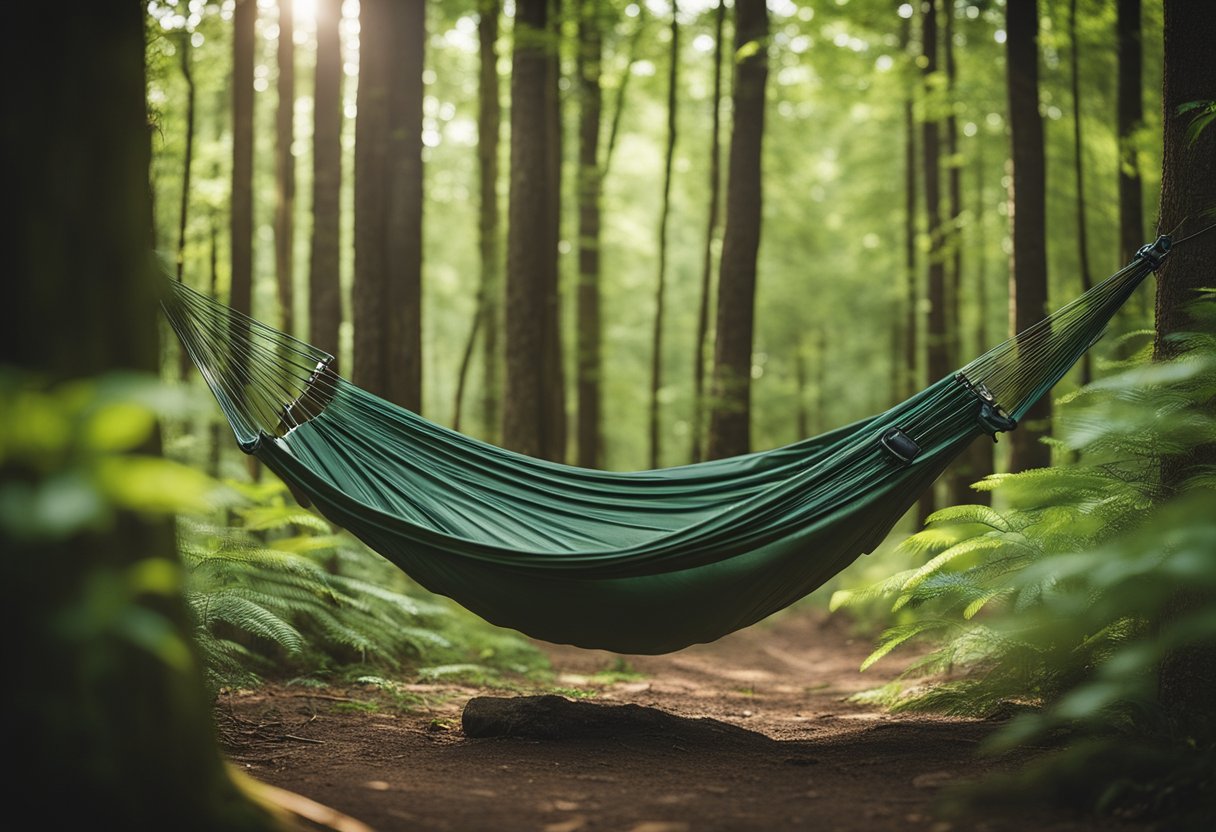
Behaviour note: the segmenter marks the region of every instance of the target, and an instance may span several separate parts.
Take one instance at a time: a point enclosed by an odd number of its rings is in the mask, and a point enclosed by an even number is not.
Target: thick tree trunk
[[[1074,185],[1076,193],[1077,233],[1077,242],[1082,293],[1088,291],[1093,283],[1089,259],[1084,184],[1084,151],[1081,106],[1079,56],[1080,51],[1077,30],[1077,0],[1069,0],[1068,17],[1068,32],[1070,47],[1070,73],[1073,125],[1074,165]],[[1092,380],[1092,354],[1086,350],[1081,359],[1081,384],[1089,384]]]
[[[649,467],[653,469],[661,466],[660,395],[662,384],[662,349],[668,246],[668,225],[674,154],[677,137],[677,93],[679,49],[678,3],[673,0],[671,15],[667,110],[667,139],[665,153],[664,175],[659,227],[658,253],[659,265],[656,284],[655,307],[652,335],[652,355],[649,418]]]
[[[1178,113],[1180,105],[1211,99],[1216,88],[1216,63],[1211,60],[1211,45],[1216,42],[1216,19],[1208,5],[1184,0],[1166,0],[1163,105],[1164,150],[1159,227],[1169,230],[1183,224],[1180,236],[1189,235],[1211,224],[1211,209],[1216,203],[1216,126],[1210,125],[1192,142],[1185,132],[1195,113]],[[1194,301],[1198,289],[1212,286],[1212,265],[1216,260],[1216,231],[1209,231],[1176,247],[1157,276],[1155,358],[1164,359],[1175,355],[1180,347],[1169,336],[1204,326],[1188,314],[1187,305]],[[1186,721],[1198,716],[1212,717],[1212,692],[1216,687],[1216,644],[1208,643],[1173,652],[1163,664],[1160,677],[1160,697],[1179,719]],[[1162,462],[1164,492],[1171,494],[1187,477],[1216,465],[1216,444],[1200,446],[1183,457],[1169,457]],[[1175,620],[1212,606],[1212,597],[1188,593],[1176,599],[1170,614]]]
[[[277,89],[275,164],[276,198],[274,218],[275,268],[282,330],[290,334],[294,332],[293,244],[294,240],[295,169],[292,148],[294,137],[295,69],[293,0],[279,0],[279,34],[276,53],[278,70]]]
[[[5,737],[20,762],[7,776],[9,815],[45,829],[268,829],[271,821],[247,803],[232,784],[217,750],[202,673],[189,645],[191,623],[177,587],[175,541],[169,520],[117,507],[104,523],[24,517],[18,534],[10,512],[0,526],[8,599],[6,614],[18,634],[6,648],[7,707],[13,709]],[[7,162],[4,195],[22,208],[7,219],[5,302],[0,308],[0,354],[6,364],[42,382],[72,382],[77,393],[88,394],[87,380],[112,373],[157,373],[157,295],[161,288],[151,253],[150,150],[144,75],[145,3],[77,4],[55,24],[56,57],[31,73],[27,64],[30,33],[45,25],[45,9],[33,3],[11,7],[0,35],[0,68],[8,79],[22,78],[6,92],[0,156]],[[0,464],[0,491],[11,496],[71,480],[77,500],[103,486],[87,473],[110,456],[117,466],[132,461],[75,436],[42,454],[19,443],[8,447]],[[47,408],[56,400],[28,397]],[[154,441],[139,452],[155,453]]]
[[[232,184],[230,220],[231,278],[229,305],[240,313],[251,314],[252,298],[253,191],[252,184],[254,149],[253,113],[254,109],[254,64],[257,0],[237,0],[233,21],[234,58],[232,88],[233,119]]]
[[[507,447],[532,456],[551,456],[559,426],[553,424],[553,377],[546,354],[552,347],[556,261],[556,238],[552,228],[554,220],[552,178],[556,136],[551,128],[554,100],[549,87],[556,82],[549,53],[556,47],[548,0],[518,0],[516,11],[511,83],[511,163],[509,197],[506,294],[506,393],[503,411],[503,442]]]
[[[704,430],[706,350],[709,326],[709,311],[713,273],[713,243],[719,231],[721,164],[720,138],[722,69],[722,58],[724,51],[724,26],[726,14],[724,0],[718,0],[715,10],[715,43],[713,57],[712,123],[710,141],[709,208],[702,260],[702,274],[699,299],[697,333],[694,347],[691,461],[700,462],[704,455]]]
[[[421,277],[422,187],[421,139],[425,29],[424,0],[396,3],[385,0],[365,0],[361,5],[360,75],[355,156],[355,209],[354,378],[359,385],[416,412],[421,410]]]
[[[1119,151],[1119,190],[1120,263],[1128,263],[1144,241],[1143,220],[1143,191],[1137,151],[1136,133],[1142,126],[1143,116],[1141,18],[1141,0],[1117,0],[1117,30],[1118,58],[1117,81],[1117,128]]]
[[[757,257],[760,241],[762,210],[762,149],[768,57],[769,20],[764,0],[736,0],[735,73],[733,96],[733,115],[727,191],[726,222],[720,268],[713,386],[714,398],[711,412],[708,457],[717,458],[746,453],[750,447],[750,416],[751,366]]]
[[[603,463],[602,418],[602,389],[600,259],[601,194],[602,190],[599,143],[602,113],[601,67],[602,63],[602,13],[600,0],[579,0],[577,74],[580,95],[578,201],[579,222],[577,314],[577,404],[576,457],[578,466],[597,469]]]
[[[341,0],[317,0],[317,43],[314,93],[313,214],[310,259],[309,295],[309,339],[312,344],[337,357],[339,348],[339,332],[342,315],[340,276],[341,248],[341,203],[342,157],[341,135],[343,122],[341,42],[340,38]]]
[[[1038,17],[1037,0],[1009,0],[1006,11],[1008,103],[1011,138],[1012,160],[1009,211],[1012,220],[1011,297],[1010,324],[1014,334],[1026,329],[1046,315],[1047,294],[1046,220],[1044,132],[1038,97]],[[1039,440],[1050,430],[1052,409],[1050,395],[1046,395],[1026,415],[1017,429],[1011,433],[1010,470],[1017,471],[1048,466],[1051,462],[1050,448]]]

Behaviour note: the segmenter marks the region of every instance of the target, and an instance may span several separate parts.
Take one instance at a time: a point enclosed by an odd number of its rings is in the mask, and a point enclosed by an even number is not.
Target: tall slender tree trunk
[[[500,346],[502,323],[502,268],[498,196],[501,119],[497,44],[499,33],[500,0],[480,0],[479,32],[479,116],[478,120],[479,204],[479,249],[482,283],[483,379],[481,408],[484,432],[489,440],[497,439],[501,425],[502,359]]]
[[[941,162],[940,124],[935,111],[939,95],[934,91],[932,78],[938,71],[938,51],[937,0],[926,0],[923,14],[922,49],[926,114],[922,126],[922,159],[927,225],[930,243],[928,269],[928,301],[929,305],[927,343],[929,382],[935,382],[950,372],[949,334],[947,330],[946,255],[945,243],[946,231],[942,219],[940,168]]]
[[[251,314],[252,300],[253,191],[252,184],[254,149],[254,64],[257,0],[238,0],[234,11],[233,26],[234,59],[232,88],[233,122],[231,206],[230,218],[231,278],[229,305],[240,313]]]
[[[181,196],[179,206],[178,230],[175,262],[177,282],[184,281],[185,254],[187,237],[196,123],[196,105],[197,91],[192,68],[193,56],[189,36],[182,37],[178,46],[181,72],[186,85],[186,117]],[[189,356],[185,349],[179,347],[179,378],[186,378],[192,366]]]
[[[1182,104],[1211,99],[1216,88],[1216,63],[1211,60],[1211,45],[1216,42],[1216,18],[1207,4],[1176,0],[1165,0],[1163,111],[1164,148],[1160,210],[1160,228],[1173,229],[1184,223],[1180,237],[1194,233],[1211,224],[1211,209],[1216,203],[1216,125],[1209,124],[1193,141],[1185,133],[1194,113],[1178,113]],[[1196,298],[1197,290],[1212,286],[1212,265],[1216,260],[1216,231],[1209,231],[1176,248],[1157,276],[1155,358],[1164,359],[1176,355],[1180,344],[1170,338],[1176,333],[1212,327],[1210,321],[1191,317],[1187,308]],[[1182,724],[1211,716],[1211,694],[1216,685],[1216,644],[1209,640],[1169,654],[1161,667],[1160,697]],[[1161,466],[1165,493],[1172,495],[1188,476],[1216,467],[1216,444],[1206,444],[1182,457],[1167,457]],[[1170,614],[1174,621],[1212,608],[1212,593],[1187,592],[1174,600]]]
[[[956,366],[963,363],[964,350],[961,315],[962,305],[963,242],[962,237],[962,162],[958,135],[957,102],[957,64],[954,51],[954,9],[952,1],[943,4],[943,54],[947,78],[946,90],[948,109],[945,122],[947,164],[948,220],[943,237],[945,252],[949,255],[950,269],[946,294],[947,298],[946,321],[950,364]]]
[[[566,455],[567,433],[564,368],[561,325],[561,278],[559,248],[561,237],[561,209],[563,153],[561,78],[561,24],[565,0],[550,0],[550,45],[546,52],[546,89],[545,128],[549,135],[546,164],[547,210],[544,216],[547,236],[545,251],[549,253],[544,265],[545,299],[543,367],[546,378],[545,409],[546,422],[544,456],[550,460],[563,461]]]
[[[760,241],[762,210],[762,146],[765,112],[765,91],[768,69],[769,20],[764,0],[736,0],[734,93],[725,229],[719,279],[713,388],[714,396],[710,422],[708,457],[717,458],[747,453],[750,446],[750,414],[751,368],[757,257]]]
[[[713,243],[719,231],[721,164],[720,138],[722,70],[722,58],[724,50],[724,26],[726,13],[724,0],[717,0],[715,11],[715,43],[713,56],[712,121],[710,140],[709,183],[709,208],[702,260],[702,272],[699,298],[697,331],[693,359],[693,403],[691,445],[691,461],[700,462],[704,455],[704,430],[706,349],[708,340],[710,299],[712,291],[713,265]]]
[[[5,733],[22,760],[6,777],[11,813],[48,829],[270,829],[271,819],[248,804],[231,781],[215,743],[209,696],[190,644],[191,624],[178,588],[175,543],[171,521],[111,505],[84,472],[89,448],[74,439],[52,454],[9,445],[0,464],[0,487],[6,495],[29,492],[58,478],[104,503],[104,523],[54,522],[0,523],[0,548],[5,553],[6,615],[20,634],[6,647],[7,703],[16,715]],[[6,92],[0,155],[6,163],[5,196],[22,207],[7,219],[5,302],[0,309],[0,356],[36,380],[73,382],[75,392],[89,393],[85,380],[113,373],[157,373],[157,277],[151,253],[150,150],[144,75],[145,3],[79,4],[55,23],[55,44],[64,51],[31,74],[27,65],[30,35],[45,23],[45,8],[25,3],[8,9],[0,38],[0,67],[6,77],[23,79]],[[157,453],[154,439],[137,453]],[[113,454],[116,466],[128,458]]]
[[[557,81],[550,52],[557,47],[549,0],[517,0],[511,83],[511,162],[508,219],[506,298],[506,394],[503,412],[503,439],[505,446],[532,456],[553,457],[561,426],[556,424],[552,404],[557,398],[551,364],[559,359],[551,354],[557,311],[554,295],[557,260],[553,179],[556,135],[552,127],[556,91],[550,89]]]
[[[914,94],[910,85],[904,101],[904,125],[905,129],[904,148],[904,199],[904,250],[906,312],[907,316],[904,334],[905,379],[904,394],[909,397],[922,386],[920,367],[920,352],[921,306],[917,264],[918,210],[917,163],[916,120]],[[908,47],[909,23],[904,24],[904,48]]]
[[[340,277],[342,152],[341,137],[343,122],[341,42],[340,38],[341,0],[317,0],[317,41],[314,95],[313,178],[313,217],[310,256],[309,301],[309,341],[332,355],[338,356],[342,305]]]
[[[966,363],[968,350],[973,346],[965,342],[962,317],[963,269],[963,207],[962,182],[963,162],[958,133],[957,102],[958,72],[954,49],[954,7],[951,1],[943,4],[943,53],[947,79],[946,90],[949,109],[945,120],[949,217],[944,241],[950,264],[947,292],[947,327],[950,367],[956,367]],[[946,502],[954,506],[974,501],[969,485],[977,479],[974,455],[966,451],[948,469],[946,477]],[[984,436],[975,442],[991,444]]]
[[[421,411],[422,112],[425,33],[425,3],[421,0],[397,3],[386,0],[365,0],[361,5],[360,78],[356,127],[355,189],[356,193],[355,276],[355,383],[413,411]]]
[[[602,67],[602,13],[600,0],[579,0],[577,74],[580,95],[578,200],[579,222],[577,313],[577,398],[576,457],[579,467],[600,468],[603,462],[601,381],[602,371],[601,340],[600,241],[602,183],[599,145],[602,111],[601,71]]]
[[[293,249],[294,239],[295,169],[292,148],[294,137],[295,74],[294,61],[294,0],[279,0],[279,34],[276,51],[278,72],[277,93],[275,163],[276,197],[274,220],[275,268],[282,330],[290,334],[294,332],[294,264]]]
[[[923,6],[921,43],[922,93],[924,114],[921,126],[921,161],[926,214],[926,225],[929,241],[926,293],[928,312],[925,334],[926,369],[929,382],[936,382],[950,371],[950,348],[947,327],[947,313],[945,229],[942,219],[940,159],[941,155],[940,128],[938,113],[940,92],[936,91],[934,78],[938,70],[937,0],[926,0]],[[932,487],[924,493],[918,502],[918,517],[923,522],[937,507],[937,494]]]
[[[671,14],[667,112],[667,139],[665,153],[664,176],[659,228],[658,253],[659,264],[655,300],[655,314],[652,333],[651,391],[649,414],[649,466],[653,469],[661,466],[660,398],[662,383],[662,343],[668,248],[668,226],[674,153],[677,137],[677,106],[679,46],[678,3],[673,0]]]
[[[1143,123],[1141,0],[1117,0],[1117,33],[1118,55],[1117,82],[1117,126],[1119,153],[1118,195],[1119,203],[1120,255],[1121,264],[1129,262],[1144,241],[1143,218],[1143,189],[1138,157],[1136,135]]]
[[[1084,182],[1084,151],[1080,86],[1079,54],[1080,50],[1077,29],[1077,0],[1069,0],[1068,15],[1068,34],[1070,45],[1070,72],[1073,124],[1074,166],[1074,184],[1076,193],[1077,241],[1082,292],[1088,291],[1093,283],[1089,259]],[[1092,379],[1092,356],[1088,350],[1081,358],[1081,384],[1089,384]]]
[[[1038,94],[1038,17],[1037,0],[1009,0],[1006,10],[1008,103],[1011,138],[1012,171],[1009,211],[1012,220],[1011,305],[1011,329],[1015,333],[1025,330],[1046,315],[1047,287],[1045,170],[1044,132]],[[1011,432],[1010,468],[1013,472],[1049,466],[1051,462],[1050,448],[1039,440],[1050,430],[1052,409],[1050,396],[1044,396],[1026,415],[1016,431]]]
[[[388,342],[384,344],[389,398],[416,412],[422,412],[422,268],[423,188],[422,144],[426,21],[426,0],[393,3],[393,35],[389,101],[389,206],[386,232],[388,280],[387,304]]]
[[[986,237],[984,230],[984,216],[986,204],[984,177],[983,142],[977,134],[975,141],[974,182],[975,203],[973,220],[975,260],[975,297],[979,312],[975,330],[977,355],[991,347],[988,324],[989,295],[987,282]],[[968,453],[972,482],[983,479],[995,472],[994,445],[985,437],[981,437],[970,446]],[[992,495],[990,491],[975,491],[968,494],[967,502],[984,505],[992,505]]]
[[[499,0],[480,0],[478,29],[479,37],[479,134],[478,153],[479,175],[479,240],[480,280],[473,319],[459,368],[453,419],[453,429],[461,431],[468,377],[480,335],[484,330],[483,360],[485,364],[483,378],[484,387],[482,396],[483,428],[488,438],[493,439],[498,427],[498,389],[500,384],[498,342],[500,303],[498,252],[498,195],[497,190],[500,123],[500,107],[498,99],[497,51]]]

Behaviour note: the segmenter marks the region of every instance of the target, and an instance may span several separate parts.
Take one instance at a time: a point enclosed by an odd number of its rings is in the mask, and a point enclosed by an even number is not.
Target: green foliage
[[[196,620],[198,640],[214,684],[252,683],[262,673],[336,674],[349,665],[402,673],[412,668],[423,679],[467,678],[474,669],[479,678],[495,680],[504,672],[520,674],[542,673],[545,665],[541,655],[520,637],[499,631],[450,604],[424,594],[394,568],[343,534],[336,534],[325,520],[292,504],[285,487],[271,479],[255,485],[232,483],[231,521],[226,525],[183,519],[180,545],[187,572],[186,595]]]
[[[1080,459],[1075,464],[990,478],[979,487],[994,488],[1016,507],[999,511],[983,506],[957,506],[934,514],[926,530],[910,538],[903,549],[924,563],[865,589],[836,593],[834,608],[887,599],[894,617],[863,669],[910,642],[927,639],[933,649],[913,663],[897,683],[869,692],[864,698],[898,710],[985,717],[1017,715],[994,737],[992,751],[1067,735],[1074,743],[1026,775],[1023,782],[1058,790],[1067,774],[1075,796],[1106,807],[1131,804],[1151,809],[1146,793],[1146,760],[1158,766],[1148,784],[1171,783],[1168,800],[1182,800],[1182,787],[1211,795],[1216,747],[1216,724],[1174,722],[1157,698],[1157,668],[1167,655],[1191,646],[1216,643],[1216,478],[1211,468],[1191,468],[1189,477],[1167,493],[1161,477],[1161,457],[1180,458],[1216,443],[1216,338],[1210,329],[1176,339],[1187,351],[1174,362],[1132,365],[1083,389],[1062,406],[1059,444]],[[1199,323],[1212,318],[1216,306],[1210,293],[1192,311]],[[1180,613],[1175,607],[1181,592],[1199,600]]]

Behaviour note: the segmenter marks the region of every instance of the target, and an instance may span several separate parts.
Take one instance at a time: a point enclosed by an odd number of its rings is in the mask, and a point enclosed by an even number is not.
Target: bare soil
[[[467,738],[461,728],[461,711],[471,697],[550,693],[555,688],[508,691],[446,685],[403,685],[396,696],[362,686],[318,690],[282,685],[225,693],[216,704],[221,734],[231,760],[257,779],[311,798],[382,830],[538,830],[542,832],[693,832],[697,830],[922,830],[936,832],[959,830],[1107,830],[1143,828],[1110,819],[1094,821],[1026,807],[1015,814],[1005,806],[982,818],[943,813],[941,795],[960,783],[1016,762],[977,758],[976,745],[995,728],[994,723],[962,719],[895,716],[847,700],[851,694],[887,682],[901,669],[895,661],[858,673],[871,642],[850,636],[844,624],[808,609],[797,609],[716,642],[660,657],[622,657],[602,652],[542,644],[558,675],[555,685],[577,700],[580,710],[628,703],[643,707],[593,713],[592,730],[551,733],[557,739]]]

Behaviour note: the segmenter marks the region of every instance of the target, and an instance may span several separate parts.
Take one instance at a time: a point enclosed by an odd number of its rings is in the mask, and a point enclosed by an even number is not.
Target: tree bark
[[[185,140],[182,177],[182,187],[179,209],[176,261],[176,280],[181,283],[184,279],[185,253],[187,238],[195,133],[197,92],[192,69],[192,47],[188,35],[181,38],[178,46],[181,72],[186,85],[186,111]],[[186,350],[179,345],[179,377],[185,379],[193,365]]]
[[[579,467],[600,468],[603,460],[602,417],[602,386],[600,262],[600,238],[602,185],[599,143],[602,113],[601,73],[602,69],[602,14],[600,0],[579,0],[578,15],[579,48],[576,62],[580,99],[579,128],[579,241],[578,254],[579,276],[577,299],[577,402],[576,457]]]
[[[1044,133],[1038,98],[1038,19],[1037,0],[1009,0],[1006,11],[1008,98],[1012,162],[1009,209],[1012,222],[1011,297],[1011,329],[1015,333],[1025,330],[1046,315],[1047,289],[1045,168]],[[1050,430],[1052,409],[1050,396],[1044,396],[1026,415],[1016,431],[1011,432],[1010,470],[1016,471],[1049,466],[1051,462],[1050,448],[1039,440]]]
[[[293,0],[279,0],[279,34],[276,52],[278,72],[277,89],[275,164],[276,197],[274,218],[275,268],[282,330],[289,334],[294,332],[293,242],[294,238],[295,171],[293,154],[295,89]]]
[[[1216,64],[1210,57],[1211,44],[1216,42],[1216,19],[1208,5],[1179,0],[1166,0],[1164,33],[1163,120],[1164,149],[1160,209],[1160,228],[1169,230],[1182,226],[1181,236],[1187,236],[1211,224],[1211,209],[1216,203],[1216,126],[1210,125],[1193,140],[1185,134],[1194,113],[1178,113],[1180,106],[1199,100],[1210,100],[1216,87]],[[1190,316],[1187,306],[1196,299],[1197,290],[1212,286],[1212,265],[1216,260],[1216,231],[1209,231],[1174,249],[1158,274],[1156,301],[1156,335],[1153,355],[1159,360],[1175,356],[1180,348],[1171,335],[1204,327],[1203,322]],[[1216,686],[1216,644],[1208,642],[1170,653],[1163,664],[1159,680],[1161,699],[1176,717],[1187,723],[1195,716],[1211,718],[1211,692]],[[1162,482],[1166,495],[1174,493],[1187,477],[1216,465],[1216,443],[1197,447],[1183,457],[1167,457],[1162,464]],[[1212,596],[1187,592],[1175,599],[1169,615],[1175,620],[1212,606]]]
[[[557,82],[549,54],[556,44],[548,0],[519,0],[516,9],[511,88],[511,163],[509,197],[506,294],[506,394],[503,411],[503,441],[507,447],[532,456],[552,457],[559,426],[553,423],[554,379],[545,354],[551,349],[556,309],[553,296],[557,254],[554,221],[552,178],[556,136],[552,128],[554,97],[549,88]]]
[[[978,355],[991,347],[988,325],[989,298],[986,271],[987,261],[985,255],[987,248],[984,226],[984,212],[987,205],[984,184],[983,142],[977,135],[973,177],[975,191],[974,226],[975,276],[976,302],[979,309],[976,331]],[[980,481],[995,472],[994,445],[985,437],[980,437],[969,447],[968,454],[972,482]],[[992,505],[992,491],[970,491],[966,501],[973,504]]]
[[[1079,56],[1080,51],[1077,30],[1077,0],[1069,0],[1068,15],[1068,32],[1070,47],[1070,72],[1073,124],[1074,166],[1074,184],[1076,193],[1077,231],[1077,242],[1082,292],[1088,291],[1093,284],[1089,259],[1084,182],[1083,137],[1081,107]],[[1087,350],[1081,358],[1080,379],[1082,386],[1092,382],[1092,354]]]
[[[668,225],[675,144],[677,140],[677,93],[679,50],[678,2],[672,0],[671,18],[667,110],[667,138],[665,152],[664,175],[659,227],[658,253],[659,265],[655,294],[655,312],[652,334],[651,392],[649,414],[649,467],[653,469],[661,466],[660,396],[662,385],[662,350],[668,245]]]
[[[502,360],[500,344],[501,339],[503,295],[498,191],[501,120],[497,43],[499,32],[500,0],[481,0],[479,23],[479,88],[478,151],[480,192],[479,215],[479,250],[482,275],[483,386],[482,391],[482,409],[483,429],[488,439],[497,440],[501,424]]]
[[[421,144],[425,24],[424,0],[396,3],[385,0],[365,0],[361,5],[360,76],[355,156],[355,333],[354,378],[366,389],[417,412],[421,410],[421,332],[422,180]]]
[[[717,458],[747,453],[750,447],[750,416],[751,366],[757,257],[760,241],[762,210],[762,145],[765,111],[765,89],[768,71],[769,16],[763,0],[737,0],[736,9],[735,54],[736,67],[733,95],[733,117],[727,191],[726,222],[720,268],[713,386],[714,394],[710,423],[708,457]]]
[[[1144,241],[1143,218],[1143,190],[1138,158],[1136,137],[1143,120],[1141,17],[1141,0],[1117,0],[1117,129],[1119,152],[1119,197],[1120,263],[1128,263]]]
[[[270,820],[246,801],[231,781],[217,749],[201,669],[189,646],[191,625],[176,583],[176,552],[171,521],[117,507],[108,522],[45,529],[34,518],[18,532],[7,516],[0,527],[6,582],[12,592],[6,613],[19,632],[6,649],[8,707],[21,716],[10,721],[6,739],[21,762],[7,777],[11,813],[48,829],[269,829]],[[30,3],[9,8],[0,38],[0,68],[6,77],[23,79],[6,93],[0,157],[6,160],[4,195],[22,207],[6,221],[6,301],[0,309],[0,348],[6,364],[41,382],[67,382],[86,395],[90,378],[136,372],[153,379],[157,371],[157,297],[161,286],[151,253],[150,135],[145,100],[144,3],[78,4],[55,24],[55,44],[64,51],[31,73],[27,64],[30,34],[45,24],[45,9]],[[37,454],[19,443],[8,448],[0,465],[0,489],[7,495],[31,493],[44,483],[73,481],[75,497],[102,486],[89,475],[96,463],[86,437],[74,435],[53,452]],[[117,465],[133,461],[116,453],[105,453]],[[156,454],[154,440],[137,452]],[[29,398],[48,408],[55,399]]]
[[[947,320],[945,228],[942,221],[940,161],[941,153],[939,122],[935,112],[937,95],[934,91],[932,78],[938,71],[938,57],[937,0],[928,0],[923,7],[922,47],[925,103],[926,111],[922,126],[922,159],[927,225],[930,243],[928,263],[928,318],[927,345],[929,382],[935,382],[950,373],[949,334],[947,330]]]
[[[544,128],[548,134],[546,162],[546,210],[543,215],[546,238],[543,249],[546,253],[542,274],[544,303],[542,368],[545,376],[544,391],[544,410],[545,428],[542,435],[544,458],[559,462],[565,460],[567,440],[564,370],[561,325],[561,292],[559,247],[561,235],[562,152],[561,47],[561,25],[563,0],[550,0],[549,46],[546,50],[545,117]]]
[[[500,357],[498,347],[501,311],[498,252],[498,159],[501,115],[498,94],[497,48],[499,0],[480,0],[478,28],[479,38],[479,132],[478,153],[479,175],[479,239],[480,281],[474,315],[460,366],[454,404],[453,429],[461,431],[467,381],[479,337],[484,332],[482,356],[484,363],[482,401],[483,431],[492,442],[498,429],[499,415]]]
[[[309,299],[309,338],[312,344],[334,356],[338,355],[342,305],[340,278],[341,238],[342,128],[343,124],[342,79],[343,75],[340,38],[341,0],[317,0],[317,44],[314,93],[313,214],[310,256]]]
[[[722,69],[722,58],[724,50],[724,26],[726,13],[724,0],[718,0],[715,10],[715,35],[712,104],[712,122],[710,140],[709,207],[702,261],[703,265],[699,299],[697,333],[694,348],[692,434],[691,443],[691,462],[700,462],[704,456],[704,430],[706,350],[709,326],[709,310],[713,273],[713,243],[719,231],[721,164],[720,138]]]
[[[254,144],[253,118],[254,108],[254,76],[255,30],[258,11],[257,0],[237,0],[233,19],[234,62],[233,67],[233,139],[230,225],[231,277],[229,304],[232,308],[247,315],[252,313],[253,176]]]

